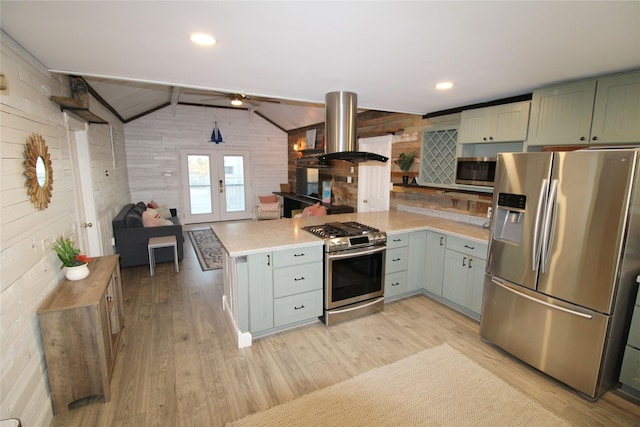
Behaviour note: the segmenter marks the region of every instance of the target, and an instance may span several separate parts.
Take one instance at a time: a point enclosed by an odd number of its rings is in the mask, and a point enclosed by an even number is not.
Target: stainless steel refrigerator
[[[635,278],[640,272],[640,220],[639,149],[610,149],[567,152],[513,153],[498,155],[493,202],[494,207],[484,288],[480,333],[482,338],[510,353],[530,365],[579,391],[586,398],[595,399],[617,382],[622,352],[636,291]]]

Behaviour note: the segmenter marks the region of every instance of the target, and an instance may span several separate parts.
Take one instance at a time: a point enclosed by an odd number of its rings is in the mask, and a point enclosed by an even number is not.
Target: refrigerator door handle
[[[541,253],[541,272],[546,274],[549,263],[549,257],[552,240],[552,230],[556,227],[552,227],[552,223],[555,223],[554,217],[557,198],[557,193],[558,179],[552,179],[551,184],[543,223]]]
[[[534,232],[532,244],[532,270],[535,271],[537,270],[540,258],[539,242],[540,238],[540,224],[542,217],[543,210],[543,206],[547,204],[547,195],[549,182],[547,179],[543,179],[541,184],[540,191],[537,208],[536,209],[536,215],[534,221]]]
[[[562,311],[562,312],[577,316],[587,319],[593,319],[593,315],[588,314],[566,308],[543,301],[525,294],[514,289],[492,278],[492,282],[496,285],[504,289],[521,297],[555,310]]]

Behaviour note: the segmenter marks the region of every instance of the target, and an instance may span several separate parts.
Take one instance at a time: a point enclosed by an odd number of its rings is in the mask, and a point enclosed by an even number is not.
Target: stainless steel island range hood
[[[325,135],[326,153],[317,157],[323,163],[332,160],[343,160],[355,163],[355,162],[376,161],[384,162],[389,161],[387,157],[374,153],[357,151],[357,94],[350,92],[341,91],[327,93],[325,97]]]

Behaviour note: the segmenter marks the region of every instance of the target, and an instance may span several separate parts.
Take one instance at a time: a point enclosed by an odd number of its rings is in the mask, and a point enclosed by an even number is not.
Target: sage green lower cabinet
[[[270,252],[266,253],[247,255],[249,294],[249,331],[253,333],[268,329],[273,328],[273,259],[273,254]]]
[[[453,236],[448,236],[447,241],[445,255],[443,287],[442,297],[460,307],[466,313],[476,318],[480,318],[484,277],[486,265],[486,257],[487,245]]]
[[[409,233],[402,233],[388,236],[387,241],[387,247],[385,261],[384,295],[386,300],[392,300],[406,293],[407,291],[407,270],[409,263]]]
[[[445,255],[447,236],[441,233],[429,231],[426,236],[426,246],[425,255],[423,260],[425,281],[424,288],[429,292],[437,296],[442,296],[444,269]]]
[[[622,384],[622,390],[640,399],[640,289],[637,296],[631,322],[623,357],[622,365],[619,379]]]
[[[323,246],[317,246],[247,255],[249,291],[249,329],[252,334],[260,333],[292,324],[315,319],[322,315],[323,290]]]
[[[409,237],[408,254],[407,281],[407,292],[415,292],[425,287],[426,281],[425,274],[425,259],[424,255],[426,250],[427,235],[428,231],[416,231],[410,233]]]

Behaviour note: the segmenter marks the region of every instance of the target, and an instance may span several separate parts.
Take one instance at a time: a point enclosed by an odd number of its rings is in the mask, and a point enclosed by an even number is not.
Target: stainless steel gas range
[[[324,310],[323,321],[328,325],[363,315],[383,310],[384,304],[384,283],[386,247],[386,233],[375,228],[355,222],[333,222],[325,224],[303,227],[308,231],[325,240],[324,261]]]

